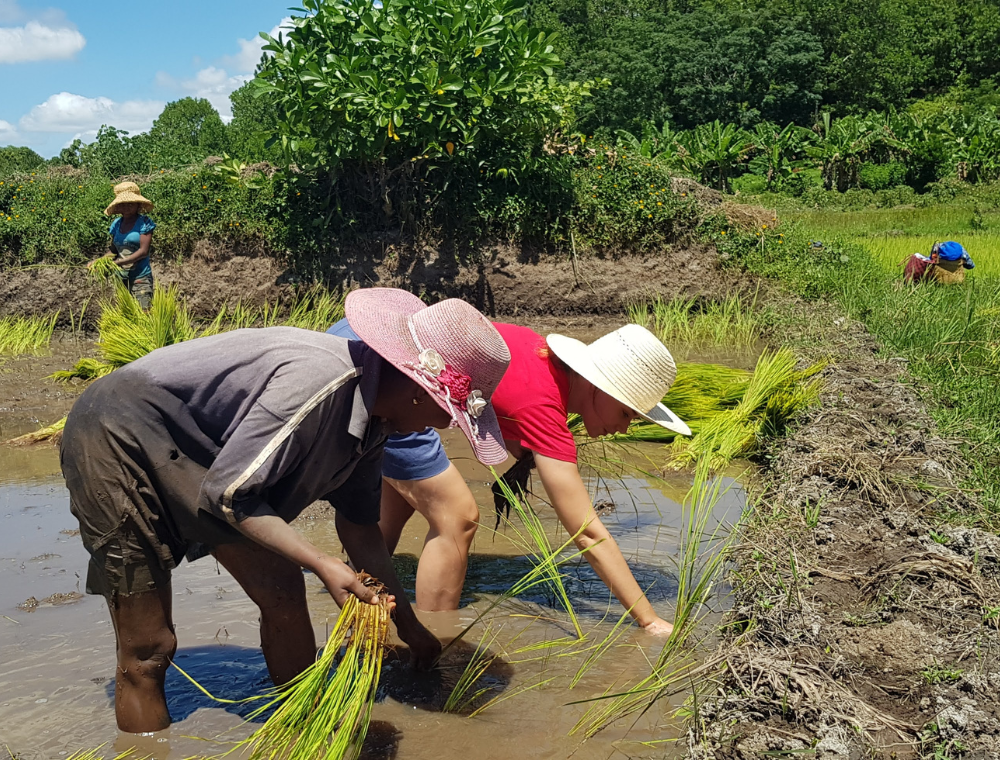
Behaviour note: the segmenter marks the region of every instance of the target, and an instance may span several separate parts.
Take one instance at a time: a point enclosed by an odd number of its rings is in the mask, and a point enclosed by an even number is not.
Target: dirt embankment
[[[478,251],[473,264],[431,247],[418,250],[397,245],[380,249],[378,257],[357,255],[350,265],[321,273],[328,286],[372,286],[401,287],[433,299],[448,297],[462,297],[488,314],[505,316],[619,314],[630,300],[652,295],[670,298],[677,296],[716,295],[738,284],[737,276],[719,268],[715,250],[698,245],[674,247],[650,254],[612,258],[580,255],[575,266],[569,256],[552,256],[502,245]],[[224,303],[256,305],[291,297],[301,278],[274,258],[204,244],[181,261],[153,260],[154,274],[162,284],[176,284],[194,316],[209,319]],[[82,267],[36,267],[0,272],[0,314],[49,314],[59,309],[63,326],[70,326],[70,311],[77,319],[85,304],[99,295],[99,288],[89,281]],[[93,304],[86,312],[86,322],[92,325],[98,313]]]
[[[713,697],[699,705],[699,722],[689,738],[693,758],[744,758],[805,753],[818,758],[1000,757],[1000,708],[995,697],[1000,683],[1000,539],[987,531],[943,525],[937,514],[971,512],[979,507],[959,487],[964,465],[953,444],[938,437],[920,401],[905,381],[905,363],[878,358],[876,345],[860,326],[847,322],[829,307],[788,304],[784,312],[796,322],[786,339],[800,343],[804,354],[833,353],[821,403],[794,434],[775,447],[763,492],[735,557],[734,594],[724,668]]]

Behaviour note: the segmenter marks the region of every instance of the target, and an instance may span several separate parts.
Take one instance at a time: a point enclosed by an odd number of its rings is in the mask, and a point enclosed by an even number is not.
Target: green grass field
[[[788,248],[769,246],[756,265],[763,271],[808,287],[809,292],[835,298],[849,316],[860,321],[879,339],[887,355],[904,357],[917,389],[924,397],[944,436],[965,441],[971,475],[965,485],[975,492],[985,511],[961,518],[1000,528],[1000,385],[1000,298],[1000,219],[994,214],[954,203],[916,208],[833,210],[800,209],[782,211],[783,221],[795,222],[787,231]],[[913,252],[928,254],[934,241],[957,240],[968,250],[976,265],[962,285],[948,286],[926,283],[914,288],[902,285],[902,265]],[[809,241],[822,241],[826,255],[793,256],[794,250],[812,250]]]
[[[935,206],[923,208],[869,209],[853,211],[814,210],[785,213],[785,217],[800,222],[810,235],[824,241],[839,240],[862,245],[888,271],[901,273],[906,260],[913,253],[929,254],[933,243],[954,240],[964,245],[976,264],[975,275],[979,280],[1000,276],[1000,212],[977,212],[965,206]]]

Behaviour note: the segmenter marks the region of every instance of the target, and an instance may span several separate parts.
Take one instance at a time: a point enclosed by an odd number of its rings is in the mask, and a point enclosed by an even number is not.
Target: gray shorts
[[[206,469],[179,454],[163,417],[164,403],[177,400],[158,397],[156,387],[139,383],[122,370],[94,382],[76,402],[68,418],[61,441],[60,454],[62,470],[70,495],[70,509],[79,522],[82,541],[90,556],[86,587],[87,593],[111,597],[150,591],[168,585],[172,570],[191,549],[190,529],[181,528],[185,515],[180,506],[194,502]],[[202,516],[208,522],[202,527],[200,540],[210,546],[243,538],[229,535],[213,518]]]

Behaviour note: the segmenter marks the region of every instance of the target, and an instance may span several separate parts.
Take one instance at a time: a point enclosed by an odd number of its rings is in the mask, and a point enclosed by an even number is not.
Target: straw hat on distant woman
[[[576,443],[566,421],[570,414],[579,414],[590,438],[626,431],[633,420],[640,417],[687,436],[690,428],[660,402],[677,376],[673,358],[661,341],[640,325],[628,324],[590,344],[560,335],[541,336],[526,327],[493,323],[511,351],[510,367],[492,397],[506,448],[518,461],[504,476],[515,492],[526,490],[528,474],[535,466],[558,518],[580,548],[587,548],[586,559],[640,626],[652,634],[668,635],[673,626],[658,616],[635,579],[619,547],[597,515],[577,465]],[[383,484],[380,526],[388,548],[394,551],[406,521],[418,510],[430,526],[418,567],[416,580],[417,608],[431,611],[457,608],[462,594],[468,555],[479,520],[479,508],[462,475],[446,456],[437,432],[429,429],[415,434],[389,437],[382,464]],[[363,315],[354,310],[348,298],[345,320],[329,329],[332,333],[368,341]],[[495,486],[498,506],[507,503]],[[459,403],[475,403],[460,397]]]
[[[151,236],[156,225],[146,214],[153,209],[153,203],[142,195],[137,184],[133,182],[121,182],[114,187],[115,198],[105,211],[106,216],[119,216],[110,224],[109,232],[111,239],[109,249],[105,257],[112,258],[121,269],[121,275],[129,290],[145,311],[150,308],[153,294],[153,277],[150,261]]]

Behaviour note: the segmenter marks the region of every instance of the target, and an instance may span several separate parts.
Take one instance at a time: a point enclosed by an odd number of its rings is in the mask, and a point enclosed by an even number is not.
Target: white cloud
[[[231,104],[228,95],[252,78],[252,74],[239,74],[231,75],[224,69],[211,66],[198,71],[191,79],[177,79],[163,72],[159,72],[156,77],[156,83],[186,96],[207,99],[220,114],[225,122],[231,118]]]
[[[227,123],[231,118],[231,103],[229,99],[230,94],[251,79],[262,54],[262,49],[265,41],[259,37],[251,40],[238,39],[239,52],[232,56],[223,56],[220,62],[222,66],[209,66],[198,71],[193,78],[178,79],[164,72],[159,72],[156,77],[157,84],[187,96],[207,99]],[[280,23],[270,30],[269,35],[275,37],[291,27],[291,17],[284,17]]]
[[[101,126],[107,124],[133,133],[148,130],[165,105],[164,102],[140,100],[117,102],[105,97],[90,98],[65,92],[50,96],[45,102],[32,108],[19,122],[20,130],[27,132],[67,133],[80,133],[95,132]]]
[[[18,133],[15,126],[4,120],[0,120],[0,145],[14,143],[18,138]]]
[[[57,9],[48,9],[29,13],[21,8],[15,0],[0,0],[0,64],[69,59],[85,47],[86,41],[75,25],[68,21],[63,12]]]

